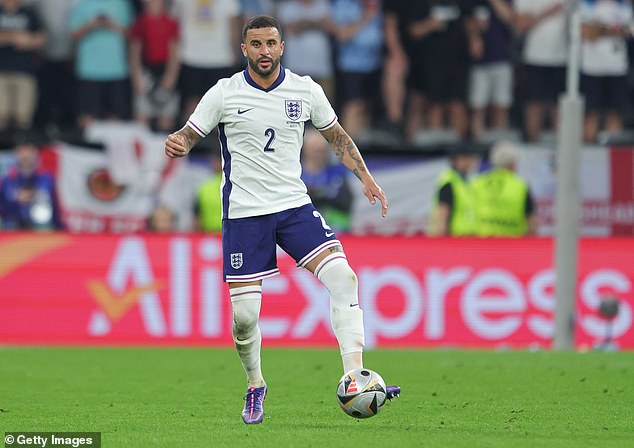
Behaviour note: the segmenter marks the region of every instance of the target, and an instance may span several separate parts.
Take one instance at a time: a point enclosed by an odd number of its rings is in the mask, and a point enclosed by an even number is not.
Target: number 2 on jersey
[[[275,130],[271,128],[267,128],[264,133],[266,137],[270,137],[269,138],[264,148],[264,152],[272,152],[276,150],[271,146],[275,139]]]

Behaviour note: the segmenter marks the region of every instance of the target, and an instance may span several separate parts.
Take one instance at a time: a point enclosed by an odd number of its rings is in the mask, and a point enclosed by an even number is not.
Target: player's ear
[[[283,40],[280,45],[281,49],[280,57],[281,56],[282,56],[284,52],[285,44],[285,43]]]
[[[244,57],[247,57],[247,53],[246,46],[244,43],[241,43],[241,50]]]

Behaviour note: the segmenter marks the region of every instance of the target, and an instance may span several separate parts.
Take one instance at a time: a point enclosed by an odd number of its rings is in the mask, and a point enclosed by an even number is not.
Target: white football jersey
[[[310,203],[306,187],[300,178],[301,174],[300,152],[303,144],[304,125],[309,119],[318,130],[323,131],[333,126],[337,121],[337,116],[320,86],[307,76],[299,76],[281,67],[279,78],[266,90],[255,83],[246,69],[220,81],[208,90],[187,122],[188,126],[204,137],[217,126],[221,145],[223,164],[223,179],[221,187],[223,207],[223,218],[239,218],[263,215],[278,212]]]

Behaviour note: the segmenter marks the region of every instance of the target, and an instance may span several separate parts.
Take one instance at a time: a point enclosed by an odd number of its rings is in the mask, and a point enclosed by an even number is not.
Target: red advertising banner
[[[0,233],[0,344],[56,344],[231,345],[231,312],[227,288],[222,279],[222,251],[219,237],[198,235],[92,235]],[[342,239],[348,257],[359,278],[361,305],[364,311],[368,347],[549,347],[553,332],[554,289],[553,246],[551,239],[438,239],[394,237],[348,237]],[[611,332],[620,348],[634,349],[634,239],[585,239],[580,242],[579,275],[576,311],[576,344],[580,347],[599,343],[606,335],[606,323],[596,311],[603,296],[615,296],[621,301],[619,313],[612,323]],[[282,275],[265,280],[261,324],[263,337],[267,346],[336,346],[330,327],[327,291],[308,271],[296,268],[294,261],[280,251],[278,260]]]

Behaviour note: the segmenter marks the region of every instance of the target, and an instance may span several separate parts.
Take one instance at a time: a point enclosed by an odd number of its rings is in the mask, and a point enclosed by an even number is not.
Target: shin
[[[331,324],[339,344],[344,366],[344,372],[362,367],[362,354],[364,343],[363,313],[359,306],[358,297],[358,282],[357,277],[342,253],[333,253],[324,258],[315,269],[315,275],[328,289],[330,296]]]

